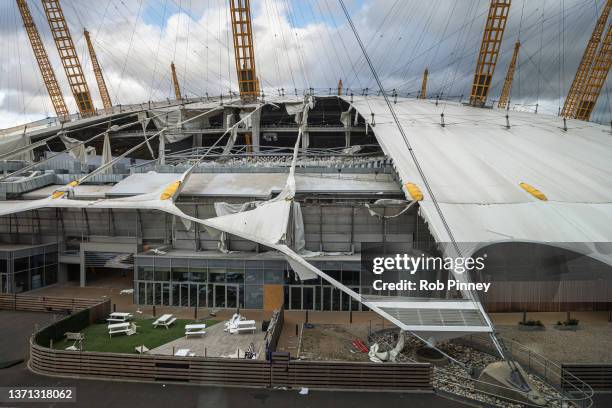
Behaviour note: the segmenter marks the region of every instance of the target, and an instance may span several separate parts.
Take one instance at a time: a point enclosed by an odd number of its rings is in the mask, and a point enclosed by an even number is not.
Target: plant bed
[[[129,336],[122,334],[113,335],[110,339],[108,333],[107,323],[90,325],[81,331],[85,337],[83,344],[83,351],[109,352],[137,354],[135,348],[144,344],[149,350],[185,336],[185,324],[195,323],[190,320],[179,319],[168,329],[160,327],[158,328],[153,327],[152,323],[156,319],[135,319],[134,322],[137,327],[137,333],[133,335]],[[72,345],[74,341],[68,341],[64,339],[54,344],[52,348],[62,350]],[[207,326],[211,326],[218,322],[214,320],[208,320],[204,322]]]
[[[519,324],[519,330],[522,331],[541,331],[545,330],[545,327],[543,323],[539,320],[528,320],[526,321],[521,321],[517,324]]]
[[[581,330],[581,326],[579,324],[579,320],[575,319],[570,319],[563,322],[559,321],[558,321],[556,325],[554,325],[554,328],[558,330],[571,331]]]

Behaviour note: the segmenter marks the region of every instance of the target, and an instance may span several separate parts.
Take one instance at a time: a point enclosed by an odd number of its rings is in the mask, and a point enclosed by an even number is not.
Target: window
[[[198,306],[201,307],[206,307],[207,305],[207,286],[209,285],[203,284],[201,285],[197,285],[198,287],[199,297]]]
[[[191,275],[190,280],[193,282],[207,282],[207,271],[205,267],[190,267],[190,273]]]
[[[0,273],[4,273],[8,272],[7,269],[7,261],[4,259],[0,259]]]
[[[14,269],[13,269],[15,272],[27,270],[29,269],[29,257],[24,257],[22,258],[18,258],[14,259]]]
[[[22,271],[24,272],[15,273],[14,275],[15,289],[15,293],[19,293],[24,292],[30,290],[29,273],[28,271]]]
[[[44,266],[45,261],[45,257],[43,253],[38,255],[34,255],[30,257],[30,268],[36,268]]]
[[[57,252],[49,252],[45,254],[45,264],[48,265],[53,264],[57,264],[58,262],[58,256]]]
[[[227,270],[226,277],[226,281],[229,283],[243,283],[244,281],[244,271],[241,269],[232,269],[234,268]]]
[[[245,307],[248,309],[259,309],[263,308],[263,286],[259,285],[245,285],[246,292],[245,299]]]
[[[179,282],[184,282],[189,281],[189,269],[186,267],[174,267],[173,265],[172,270],[172,281]]]
[[[199,259],[189,259],[189,267],[191,276],[190,280],[194,282],[207,282],[207,261]]]
[[[209,281],[212,282],[221,283],[225,282],[226,275],[225,272],[225,268],[209,268]]]
[[[154,269],[154,280],[157,281],[169,281],[170,279],[170,267],[160,266],[156,265]]]
[[[263,282],[263,274],[264,276],[263,270],[251,269],[247,269],[246,272],[245,278],[245,282],[248,284],[262,284]]]
[[[42,287],[44,284],[43,277],[43,273],[44,269],[45,268],[41,267],[39,268],[31,269],[30,272],[30,280],[31,284],[30,287],[32,290],[35,289]]]
[[[154,275],[153,268],[152,266],[139,266],[138,269],[137,275],[137,279],[142,280],[152,280]]]

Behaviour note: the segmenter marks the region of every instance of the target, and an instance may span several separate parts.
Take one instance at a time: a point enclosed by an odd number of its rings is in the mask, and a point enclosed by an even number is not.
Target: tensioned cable
[[[341,6],[349,24],[367,62],[397,127],[404,142],[419,173],[427,191],[431,198],[440,219],[458,256],[462,257],[462,252],[457,243],[447,222],[431,187],[417,157],[416,156],[392,105],[386,94],[384,93],[384,89],[377,72],[372,63],[348,12],[343,0],[338,0]],[[470,293],[470,300],[478,307],[487,323],[492,328],[492,323],[477,300],[475,294]],[[496,337],[492,333],[491,338],[499,353],[504,359],[506,358],[504,350]]]

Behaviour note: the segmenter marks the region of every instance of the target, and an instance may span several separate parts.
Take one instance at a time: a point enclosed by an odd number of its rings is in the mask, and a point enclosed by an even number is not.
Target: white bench
[[[190,355],[190,349],[186,348],[182,348],[184,349],[179,349],[175,352],[174,356],[178,356],[185,357]]]
[[[206,334],[206,324],[187,324],[189,325],[185,325],[185,337],[187,337],[191,335],[202,335]]]
[[[134,323],[130,323],[126,322],[124,323],[119,323],[109,324],[108,326],[109,336],[110,338],[114,334],[124,333],[129,336],[135,334],[136,334],[136,327],[137,327]]]
[[[84,334],[79,332],[66,332],[65,335],[67,341],[72,341],[74,342],[72,346],[67,347],[66,350],[82,350],[83,346],[83,342],[85,338]]]
[[[235,322],[231,328],[230,326],[229,332],[232,334],[240,333],[245,332],[250,332],[254,333],[257,329],[256,322],[255,320],[240,320],[242,321]]]
[[[121,323],[125,322],[129,320],[133,317],[133,315],[129,313],[119,312],[114,312],[109,315],[109,318],[105,319],[109,322]]]
[[[177,319],[171,314],[165,314],[161,316],[160,316],[156,321],[152,323],[154,327],[158,328],[156,327],[162,326],[168,329],[170,325],[174,323]]]

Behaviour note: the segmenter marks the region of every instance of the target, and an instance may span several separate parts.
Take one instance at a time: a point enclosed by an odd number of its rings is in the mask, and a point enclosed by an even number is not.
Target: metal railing
[[[519,363],[527,372],[536,376],[545,383],[553,387],[559,394],[558,400],[561,406],[569,404],[576,407],[585,408],[590,408],[593,404],[592,398],[594,394],[593,389],[586,383],[568,371],[563,369],[561,365],[548,359],[540,354],[513,340],[503,338],[499,337],[502,341],[510,358]],[[488,337],[477,334],[473,334],[460,339],[456,339],[455,342],[460,343],[464,343],[482,351],[492,353],[494,352]],[[459,381],[455,386],[462,386]],[[478,382],[478,380],[470,379],[471,381]],[[569,377],[572,381],[566,381]]]

